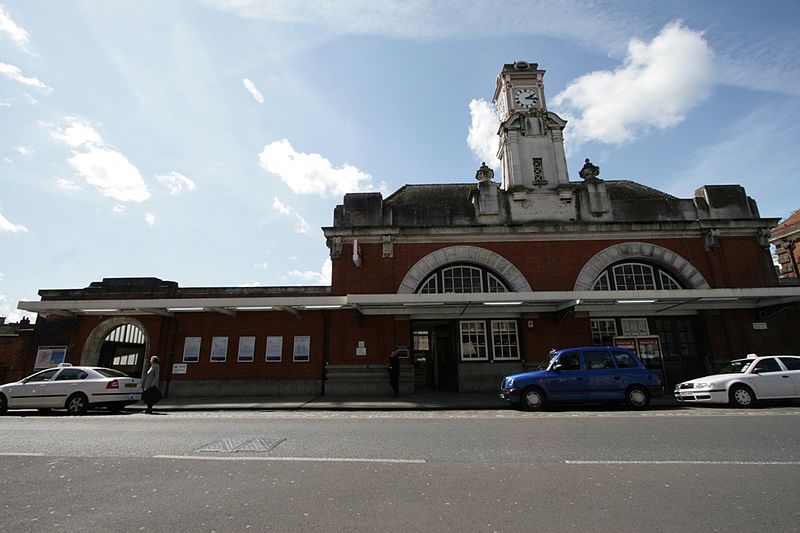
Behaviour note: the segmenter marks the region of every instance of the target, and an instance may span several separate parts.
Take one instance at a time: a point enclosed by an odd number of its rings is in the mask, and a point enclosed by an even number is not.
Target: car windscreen
[[[738,360],[734,360],[729,362],[720,368],[716,373],[718,374],[741,373],[745,373],[752,364],[755,359],[742,359]]]
[[[550,367],[553,361],[557,358],[558,354],[556,351],[552,350],[548,355],[546,359],[536,368],[540,370],[545,370]]]
[[[105,377],[112,378],[126,377],[130,377],[130,376],[120,371],[114,369],[104,368],[94,368],[95,371],[99,373]]]

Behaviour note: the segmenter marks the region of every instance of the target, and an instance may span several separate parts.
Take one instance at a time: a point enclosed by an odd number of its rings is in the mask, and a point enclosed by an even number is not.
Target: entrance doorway
[[[458,386],[457,373],[457,352],[455,342],[454,325],[449,321],[421,321],[412,323],[412,340],[413,344],[412,357],[414,372],[414,382],[415,390],[429,391],[434,390],[457,391]]]
[[[144,333],[136,326],[132,324],[123,324],[111,331],[105,338],[100,347],[98,361],[99,366],[116,369],[136,378],[141,377],[146,355],[146,341]]]

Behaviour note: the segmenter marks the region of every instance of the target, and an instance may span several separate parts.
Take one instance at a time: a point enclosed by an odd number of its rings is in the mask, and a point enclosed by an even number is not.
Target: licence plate
[[[127,388],[135,388],[138,386],[134,383],[126,383],[125,386]]]

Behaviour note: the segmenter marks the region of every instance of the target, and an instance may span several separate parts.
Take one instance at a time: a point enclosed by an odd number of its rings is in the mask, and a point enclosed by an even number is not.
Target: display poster
[[[211,353],[210,358],[211,362],[225,362],[227,358],[228,338],[227,336],[221,336],[219,337],[212,337]]]
[[[636,342],[635,338],[625,337],[614,337],[614,344],[615,346],[623,348],[636,352]]]
[[[39,370],[57,366],[65,361],[66,347],[39,347],[37,350],[37,354],[34,367],[34,370]]]
[[[186,337],[185,340],[183,359],[184,362],[198,362],[199,358],[201,343],[201,337]]]
[[[357,342],[356,351],[356,356],[362,357],[367,355],[367,351],[365,341],[362,340]]]
[[[187,373],[188,365],[183,363],[175,363],[172,367],[172,374],[185,374]]]
[[[283,336],[268,336],[266,346],[266,362],[280,362],[282,358],[282,346]]]
[[[310,357],[310,336],[295,336],[294,338],[293,361],[309,361]]]
[[[238,355],[237,359],[241,362],[251,362],[254,360],[255,336],[244,336],[239,338],[239,342]]]

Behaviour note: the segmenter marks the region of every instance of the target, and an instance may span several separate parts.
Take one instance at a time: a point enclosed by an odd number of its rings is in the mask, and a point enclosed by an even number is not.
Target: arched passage
[[[147,330],[140,321],[132,317],[116,317],[105,320],[93,329],[88,337],[84,346],[81,358],[81,364],[87,366],[111,366],[130,373],[131,368],[135,367],[136,373],[142,376],[146,368],[143,361],[150,349],[150,340]],[[130,326],[139,331],[140,335],[134,335],[136,340],[131,343],[131,332],[116,331],[122,326]],[[125,349],[110,350],[108,348],[108,343],[113,343]],[[125,359],[125,355],[139,354],[134,363],[130,358]],[[101,353],[106,360],[101,361]],[[109,338],[112,333],[116,334]]]

